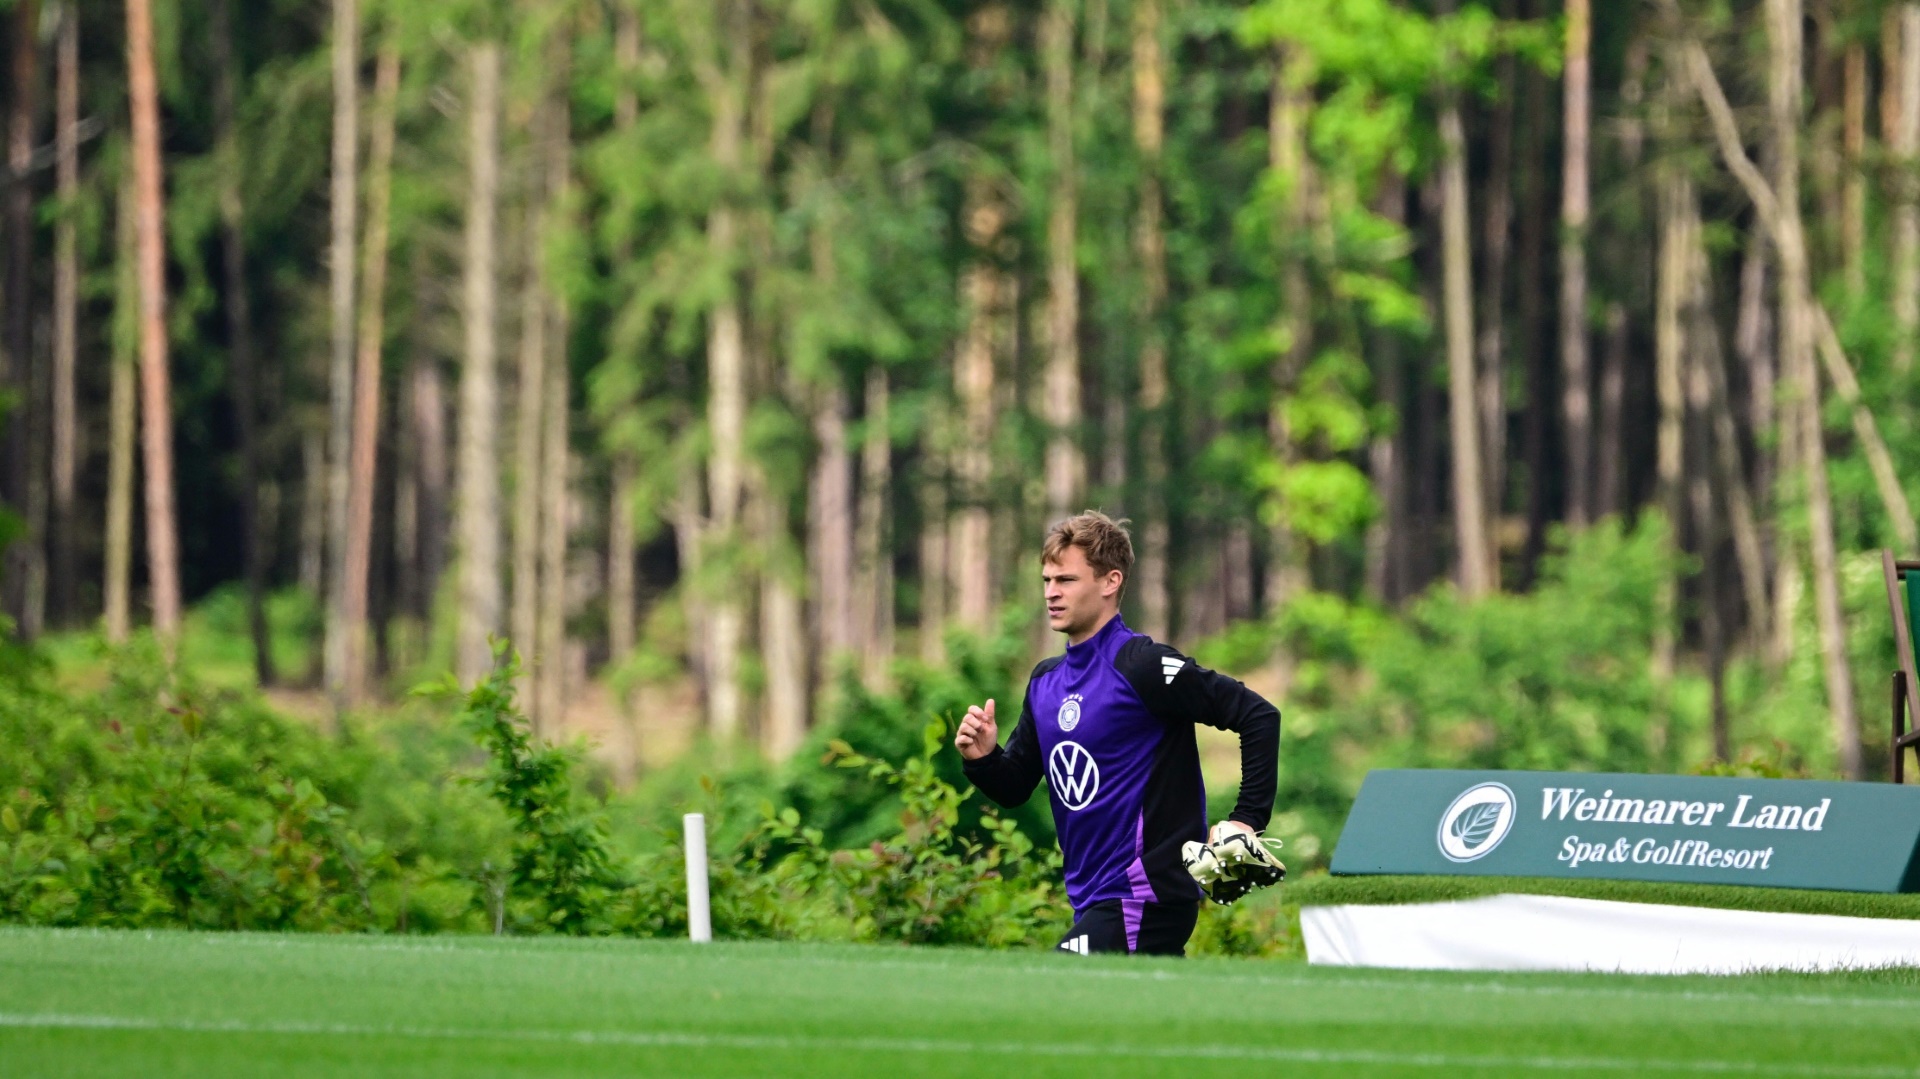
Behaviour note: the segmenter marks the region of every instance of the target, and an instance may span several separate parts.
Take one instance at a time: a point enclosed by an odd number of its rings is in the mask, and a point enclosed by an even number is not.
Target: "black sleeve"
[[[1028,694],[1023,694],[1023,703],[1019,720],[1005,745],[976,760],[963,760],[964,773],[972,784],[1001,806],[1010,808],[1025,804],[1043,776],[1037,737]],[[1036,667],[1029,681],[1036,678],[1058,660],[1054,657]]]
[[[1122,647],[1115,664],[1150,710],[1166,722],[1204,723],[1215,728],[1239,732],[1242,752],[1242,775],[1239,797],[1230,818],[1262,831],[1268,824],[1276,796],[1281,717],[1277,708],[1233,677],[1205,669],[1173,648],[1144,637],[1135,637]]]

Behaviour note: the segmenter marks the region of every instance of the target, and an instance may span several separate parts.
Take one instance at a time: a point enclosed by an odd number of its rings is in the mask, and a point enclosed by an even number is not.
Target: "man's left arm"
[[[1242,775],[1239,797],[1229,819],[1257,832],[1267,827],[1276,797],[1281,718],[1278,708],[1234,678],[1204,668],[1174,648],[1137,636],[1122,648],[1116,664],[1149,709],[1164,720],[1202,723],[1241,735]]]

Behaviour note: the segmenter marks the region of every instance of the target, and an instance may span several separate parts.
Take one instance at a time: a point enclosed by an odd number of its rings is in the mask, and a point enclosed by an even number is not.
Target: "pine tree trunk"
[[[458,526],[460,579],[457,654],[459,679],[469,685],[481,679],[493,664],[489,637],[501,627],[500,495],[497,458],[496,229],[500,158],[498,125],[500,105],[501,47],[493,42],[474,46],[470,53],[469,164],[463,275],[464,354],[460,385]]]
[[[301,437],[301,498],[299,576],[301,588],[318,602],[323,603],[325,547],[326,477],[325,431],[317,427],[304,430]]]
[[[1566,0],[1562,190],[1560,332],[1567,449],[1567,519],[1574,528],[1584,527],[1590,519],[1592,475],[1588,345],[1585,311],[1587,301],[1585,244],[1589,210],[1589,165],[1590,0]]]
[[[28,510],[26,534],[0,552],[0,597],[21,633],[31,639],[30,596],[39,568],[45,536],[33,528],[30,502],[35,478],[32,460],[37,448],[33,429],[39,422],[32,389],[34,382],[32,276],[35,254],[33,182],[29,171],[36,142],[39,92],[39,0],[19,0],[13,5],[12,46],[12,81],[6,158],[9,172],[19,180],[5,184],[4,215],[0,231],[6,242],[4,282],[0,284],[0,295],[4,295],[4,327],[0,327],[0,357],[6,365],[0,372],[0,386],[21,395],[7,426],[4,461],[0,466],[0,503],[15,511]]]
[[[527,192],[522,247],[525,260],[521,297],[520,333],[515,402],[514,490],[511,532],[511,639],[521,661],[519,696],[536,728],[541,724],[539,683],[545,667],[538,646],[542,435],[547,377],[549,320],[543,255],[547,233],[546,216],[550,206],[543,171],[536,168]],[[544,88],[534,108],[531,136],[534,157],[541,161],[552,150],[553,105]]]
[[[1860,734],[1840,597],[1836,545],[1820,407],[1819,385],[1814,356],[1814,331],[1808,263],[1799,209],[1798,144],[1801,105],[1802,15],[1800,0],[1768,0],[1769,64],[1769,102],[1777,153],[1774,189],[1781,226],[1776,244],[1781,260],[1780,331],[1783,366],[1790,376],[1790,399],[1800,431],[1800,456],[1806,475],[1813,582],[1830,711],[1841,767],[1848,778],[1864,779]]]
[[[349,492],[341,614],[343,621],[346,653],[343,666],[342,699],[353,706],[365,700],[369,673],[369,589],[373,544],[373,508],[377,477],[377,452],[380,427],[385,288],[387,271],[396,102],[400,77],[400,59],[397,47],[389,42],[379,50],[368,174],[367,224],[364,241],[349,469]]]
[[[376,452],[380,430],[380,353],[386,330],[386,270],[388,243],[388,214],[394,190],[394,106],[399,89],[399,52],[390,44],[381,47],[374,93],[371,152],[367,158],[367,222],[359,296],[359,331],[353,368],[353,421],[348,452],[348,530],[340,612],[346,638],[346,658],[342,667],[342,700],[356,706],[367,697],[367,665],[369,661],[367,626],[367,582],[372,571],[372,494],[376,485]]]
[[[1171,610],[1169,579],[1170,528],[1166,464],[1168,361],[1164,318],[1168,291],[1161,180],[1165,120],[1166,64],[1161,44],[1161,0],[1138,0],[1134,11],[1133,44],[1133,129],[1142,175],[1135,245],[1143,286],[1141,318],[1143,333],[1139,356],[1139,404],[1141,477],[1142,543],[1135,573],[1139,581],[1131,586],[1141,609],[1141,632],[1163,641],[1169,634]]]
[[[1077,261],[1078,176],[1075,151],[1073,66],[1074,16],[1070,0],[1051,0],[1042,16],[1040,33],[1046,89],[1047,138],[1052,174],[1047,240],[1048,288],[1044,417],[1050,430],[1045,469],[1048,513],[1056,519],[1075,512],[1086,487],[1086,466],[1079,442],[1081,415],[1081,381],[1079,347],[1079,285]]]
[[[1312,225],[1308,207],[1316,185],[1307,145],[1313,60],[1304,50],[1294,46],[1281,52],[1275,73],[1269,115],[1269,167],[1285,191],[1278,219],[1274,223],[1274,238],[1279,258],[1280,354],[1273,370],[1274,398],[1268,417],[1269,452],[1283,471],[1295,464],[1297,449],[1283,401],[1292,394],[1314,350],[1313,297],[1307,262],[1307,238]],[[1268,615],[1283,610],[1293,597],[1307,589],[1306,551],[1287,522],[1284,509],[1269,531],[1264,598]],[[1283,680],[1288,677],[1286,656],[1278,656]],[[1231,616],[1223,603],[1222,617]]]
[[[56,94],[56,148],[59,209],[56,223],[51,420],[52,455],[51,482],[53,524],[49,547],[51,562],[50,617],[55,626],[71,625],[76,615],[76,553],[80,541],[75,514],[77,459],[77,399],[78,261],[76,215],[79,211],[79,12],[75,2],[62,4],[58,31]]]
[[[1685,422],[1682,371],[1689,345],[1685,336],[1684,309],[1691,294],[1693,187],[1685,178],[1669,168],[1661,183],[1660,202],[1661,235],[1658,262],[1655,331],[1656,347],[1655,382],[1658,417],[1656,445],[1657,503],[1669,527],[1669,554],[1673,556],[1675,573],[1679,572],[1678,549],[1682,519],[1683,426]],[[1672,573],[1662,577],[1657,595],[1652,668],[1656,682],[1663,686],[1673,677],[1676,651],[1677,581]]]
[[[955,393],[961,424],[954,455],[955,501],[946,564],[953,583],[954,617],[960,626],[977,633],[988,630],[992,615],[990,486],[993,474],[991,450],[995,435],[995,371],[1004,324],[1012,315],[1011,284],[995,260],[1007,214],[987,178],[975,175],[967,184],[965,219],[972,260],[963,274],[962,288],[966,325],[955,362]]]
[[[164,209],[159,120],[159,97],[154,62],[150,0],[127,0],[130,93],[133,119],[133,156],[137,221],[138,277],[141,300],[140,375],[147,541],[154,627],[170,666],[175,656],[181,613],[178,546],[174,505],[170,386],[166,321]]]
[[[332,0],[332,68],[333,90],[330,270],[331,349],[329,371],[328,511],[327,520],[326,615],[323,648],[323,682],[337,710],[345,701],[347,674],[346,559],[353,408],[358,191],[360,34],[358,0]]]
[[[634,649],[637,606],[635,567],[637,550],[634,516],[639,464],[628,447],[613,447],[611,495],[608,511],[608,639],[611,662],[617,664],[629,657]],[[628,138],[638,120],[638,98],[635,85],[641,58],[641,37],[638,12],[631,4],[621,4],[616,9],[614,51],[619,84],[615,97],[615,129]],[[617,259],[623,266],[632,259],[632,243],[623,241]],[[630,744],[624,757],[631,769],[635,747]]]
[[[637,468],[629,456],[617,455],[614,465],[608,508],[609,520],[608,579],[607,596],[610,661],[617,664],[630,656],[636,643],[635,622],[637,603],[635,564],[637,553],[634,507],[637,487]]]
[[[1723,615],[1721,548],[1723,529],[1713,496],[1713,431],[1708,421],[1713,414],[1710,365],[1720,362],[1706,255],[1696,208],[1691,202],[1687,256],[1690,291],[1687,298],[1686,333],[1690,346],[1686,351],[1683,376],[1686,384],[1685,465],[1688,511],[1699,562],[1698,622],[1709,675],[1712,742],[1716,761],[1731,759],[1731,734],[1725,694],[1726,643]]]
[[[701,510],[702,478],[694,468],[681,470],[671,506],[671,513],[678,566],[680,600],[685,620],[685,648],[688,667],[699,689],[703,708],[710,697],[711,680],[706,650],[711,639],[709,609],[704,596],[705,521]]]
[[[1515,74],[1511,57],[1499,61],[1499,93],[1489,118],[1486,197],[1481,219],[1482,239],[1481,291],[1477,346],[1479,407],[1481,414],[1482,460],[1485,467],[1486,518],[1490,527],[1497,526],[1505,504],[1507,439],[1505,292],[1513,202],[1512,175]],[[1491,572],[1497,588],[1499,563],[1498,540],[1490,536]]]
[[[1866,104],[1869,93],[1866,49],[1864,43],[1855,39],[1847,44],[1844,51],[1843,120],[1843,163],[1841,233],[1841,255],[1849,293],[1863,297],[1865,290],[1865,261],[1866,205],[1865,190]]]
[[[109,438],[104,561],[104,633],[109,644],[125,644],[130,632],[133,491],[135,466],[137,353],[140,328],[136,203],[131,173],[119,188],[115,214],[116,234],[115,301],[113,326],[109,408]]]
[[[1597,422],[1593,442],[1595,447],[1594,514],[1596,520],[1625,512],[1625,397],[1627,372],[1631,361],[1631,332],[1624,303],[1613,301],[1608,304],[1605,315],[1606,345],[1599,362]]]
[[[785,506],[774,497],[763,476],[755,475],[750,500],[751,525],[764,556],[760,596],[760,636],[766,675],[765,719],[760,738],[768,758],[777,762],[789,757],[805,737],[807,722],[807,651],[804,635],[804,611],[797,582],[804,573],[787,526]]]
[[[541,401],[544,409],[540,474],[540,574],[538,627],[535,645],[538,699],[537,720],[547,730],[560,731],[568,695],[568,649],[566,619],[569,608],[567,563],[569,520],[571,373],[570,369],[571,307],[553,275],[543,274],[545,313],[552,326]],[[555,100],[545,159],[548,169],[545,227],[563,235],[572,226],[566,217],[572,174],[571,113],[568,94],[572,37],[563,28],[552,41]]]
[[[950,608],[951,561],[948,486],[950,479],[946,463],[953,458],[946,435],[947,423],[936,417],[927,424],[923,436],[919,482],[921,531],[918,548],[919,574],[919,619],[917,628],[920,657],[925,664],[936,665],[945,660],[944,636]]]
[[[734,270],[740,259],[740,210],[724,197],[710,212],[707,224],[708,257],[726,270],[727,286],[708,315],[708,423],[711,446],[708,464],[710,543],[732,547],[739,546],[744,478],[744,430],[747,401],[747,364],[741,278]],[[707,678],[708,725],[712,736],[724,744],[740,737],[744,712],[739,664],[744,630],[743,606],[738,590],[730,587],[714,595],[706,615],[708,638],[704,649]],[[745,88],[752,80],[749,32],[750,14],[740,0],[727,0],[714,18],[727,39],[733,69],[710,80],[713,115],[712,154],[722,175],[732,175],[744,166]]]
[[[1407,544],[1409,525],[1404,444],[1409,433],[1404,388],[1403,359],[1397,334],[1392,331],[1376,332],[1370,352],[1377,400],[1401,419],[1392,429],[1375,429],[1368,446],[1368,471],[1381,505],[1381,513],[1369,528],[1366,540],[1366,588],[1382,604],[1396,605],[1408,592]],[[1405,186],[1398,172],[1384,176],[1374,212],[1398,227],[1405,225]]]
[[[1894,329],[1893,368],[1902,379],[1912,372],[1916,333],[1920,331],[1920,200],[1915,189],[1916,158],[1920,155],[1920,3],[1903,3],[1898,8],[1897,32],[1890,36],[1889,51],[1898,50],[1899,65],[1888,74],[1889,85],[1898,87],[1890,150],[1894,158],[1893,181],[1894,230],[1892,260]]]
[[[853,601],[857,630],[856,646],[863,681],[871,690],[885,687],[894,651],[894,596],[890,534],[892,461],[890,394],[887,370],[877,364],[870,368],[866,378],[859,506],[856,530],[856,581]]]
[[[1440,113],[1443,276],[1443,305],[1449,376],[1449,427],[1453,466],[1452,486],[1460,592],[1471,601],[1487,594],[1494,586],[1484,510],[1483,468],[1475,387],[1470,241],[1464,136],[1457,102],[1449,96]]]
[[[413,453],[415,541],[406,548],[416,565],[410,611],[423,627],[430,625],[446,561],[446,541],[449,528],[448,503],[449,470],[445,396],[442,372],[437,364],[423,354],[411,364],[409,400]]]
[[[818,450],[813,466],[808,507],[813,536],[810,545],[818,625],[815,637],[822,661],[838,661],[857,645],[853,591],[855,575],[855,508],[853,500],[853,462],[847,441],[848,400],[837,371],[828,372],[829,384],[815,390],[813,428]]]
[[[265,610],[266,548],[261,528],[259,502],[260,476],[257,375],[251,309],[250,282],[246,272],[245,208],[240,187],[241,158],[237,132],[237,69],[233,51],[232,0],[215,0],[212,10],[216,76],[215,110],[220,166],[217,179],[221,224],[225,310],[228,331],[233,403],[241,466],[239,497],[246,580],[249,629],[254,651],[256,679],[262,687],[276,682]]]
[[[1767,641],[1770,612],[1766,599],[1767,575],[1757,518],[1741,459],[1739,436],[1731,409],[1727,372],[1708,280],[1709,258],[1700,232],[1694,232],[1692,276],[1695,288],[1692,317],[1697,346],[1692,353],[1703,385],[1705,408],[1695,407],[1694,426],[1698,426],[1711,451],[1703,458],[1714,471],[1713,480],[1719,487],[1741,579],[1743,594],[1755,640]],[[1723,627],[1718,629],[1723,653],[1729,635]]]

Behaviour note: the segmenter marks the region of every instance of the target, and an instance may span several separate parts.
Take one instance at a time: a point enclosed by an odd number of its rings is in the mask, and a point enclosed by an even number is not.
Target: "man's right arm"
[[[1041,765],[1036,731],[1030,707],[1023,697],[1022,713],[1006,746],[993,748],[986,756],[971,760],[963,760],[963,770],[971,783],[999,805],[1009,808],[1025,804],[1041,779]]]

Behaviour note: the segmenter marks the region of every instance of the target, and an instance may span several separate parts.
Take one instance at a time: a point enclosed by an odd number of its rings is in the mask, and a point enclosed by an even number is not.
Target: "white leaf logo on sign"
[[[1441,816],[1437,835],[1438,845],[1443,855],[1453,862],[1470,862],[1489,854],[1502,842],[1511,829],[1517,814],[1517,804],[1513,791],[1499,782],[1488,782],[1471,787],[1456,798]]]
[[[1051,788],[1066,809],[1076,811],[1083,809],[1093,802],[1099,789],[1099,770],[1093,755],[1077,742],[1063,741],[1054,746],[1049,758],[1049,775]]]

